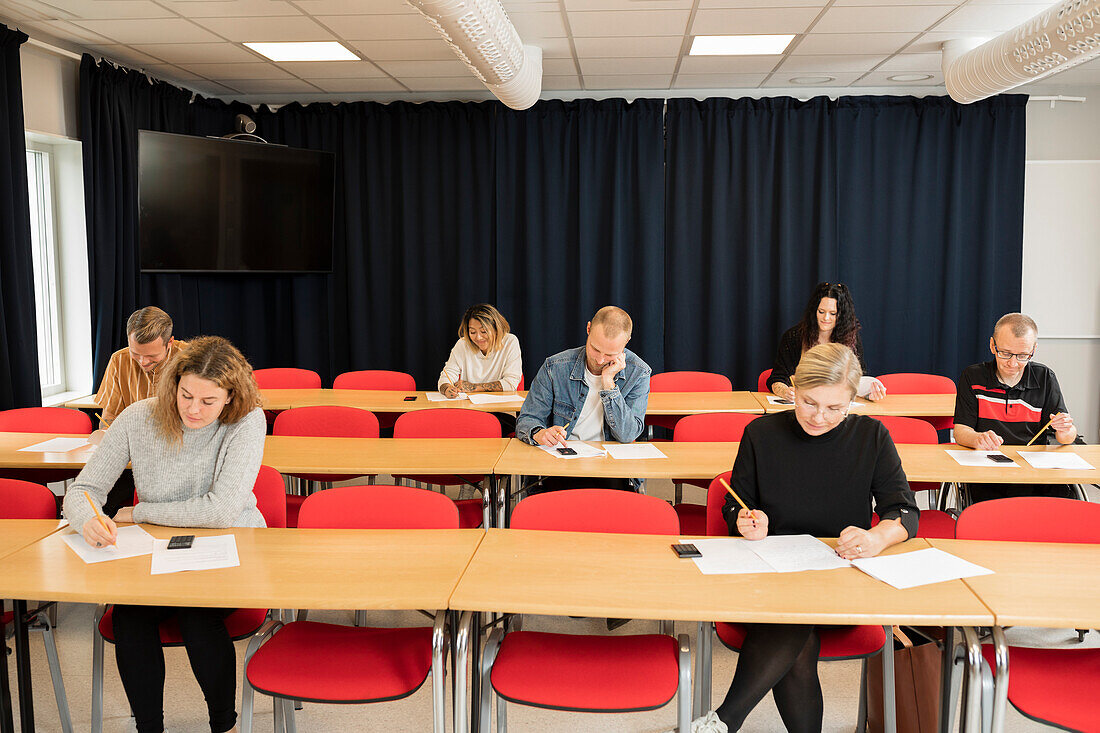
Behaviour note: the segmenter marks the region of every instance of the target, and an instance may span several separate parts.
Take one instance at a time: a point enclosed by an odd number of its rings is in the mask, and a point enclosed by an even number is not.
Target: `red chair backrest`
[[[444,494],[412,487],[379,484],[362,486],[342,486],[311,494],[301,505],[298,521],[298,528],[375,529],[447,529],[459,527],[459,514],[455,503]]]
[[[257,507],[263,516],[268,527],[286,528],[286,488],[281,474],[271,466],[261,465],[253,489],[257,502]]]
[[[959,516],[956,523],[956,538],[963,539],[1082,543],[1100,543],[1100,504],[1069,499],[1045,497],[1018,497],[985,501],[969,506]]]
[[[678,421],[674,429],[673,442],[707,442],[711,441],[732,442],[739,442],[748,423],[755,419],[758,415],[743,413],[706,413],[685,416]]]
[[[650,382],[650,392],[709,392],[732,391],[732,382],[724,375],[715,373],[694,371],[674,371],[652,374]]]
[[[13,479],[0,479],[0,519],[57,519],[57,504],[54,494],[46,487],[40,484]]]
[[[954,380],[941,375],[917,373],[896,373],[877,376],[889,393],[904,394],[934,394],[945,393],[956,394],[956,386]]]
[[[359,408],[344,406],[312,406],[293,408],[279,413],[274,422],[273,434],[316,437],[346,437],[379,438],[379,425],[377,417],[370,411]]]
[[[521,373],[521,377],[518,384],[516,388],[517,391],[523,391],[525,388],[525,380],[523,375]]]
[[[410,412],[400,415],[394,425],[394,438],[502,438],[500,422],[493,414],[464,408],[437,408]]]
[[[333,389],[342,389],[416,391],[415,379],[409,374],[402,372],[382,370],[364,370],[347,372],[339,375],[334,379]]]
[[[54,407],[33,407],[31,408],[20,408],[0,411],[0,432],[58,433],[87,434],[92,432],[92,421],[85,413],[74,409]]]
[[[894,443],[927,444],[938,444],[938,436],[935,428],[927,421],[915,418],[896,416],[872,416],[884,424],[889,432]]]
[[[679,534],[679,518],[672,506],[657,497],[610,489],[569,489],[530,496],[519,502],[513,512],[510,527],[518,529],[556,530],[563,531],[639,534]]]
[[[708,488],[706,511],[706,534],[713,536],[729,536],[728,526],[722,514],[722,509],[729,494],[719,480],[724,479],[728,484],[731,480],[732,471],[727,471],[713,478]]]
[[[758,378],[757,389],[758,392],[769,392],[767,381],[771,375],[773,370],[772,369],[768,369],[760,373]]]
[[[318,389],[322,387],[322,381],[319,374],[311,370],[296,368],[267,368],[265,369],[258,369],[253,372],[257,385],[261,389]]]

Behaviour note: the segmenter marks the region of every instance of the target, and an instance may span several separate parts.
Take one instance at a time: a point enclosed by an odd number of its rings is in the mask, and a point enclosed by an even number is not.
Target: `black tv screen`
[[[334,156],[330,153],[249,142],[144,131],[139,131],[139,233],[141,270],[148,272],[331,272],[334,194]]]

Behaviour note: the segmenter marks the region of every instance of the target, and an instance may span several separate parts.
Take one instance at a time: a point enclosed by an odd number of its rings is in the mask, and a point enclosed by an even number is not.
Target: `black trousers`
[[[193,672],[206,700],[212,733],[222,733],[231,729],[236,723],[236,680],[235,651],[224,622],[233,609],[115,605],[113,615],[117,666],[139,733],[162,733],[164,726],[163,704],[165,673],[164,656],[159,634],[159,624],[173,616],[177,621]]]
[[[102,512],[107,516],[113,518],[120,508],[132,506],[134,502],[135,485],[131,469],[125,469],[109,492]]]

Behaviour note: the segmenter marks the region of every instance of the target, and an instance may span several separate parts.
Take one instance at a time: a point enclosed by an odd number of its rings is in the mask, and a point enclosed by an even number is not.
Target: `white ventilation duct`
[[[406,0],[410,5],[423,14],[456,54],[491,92],[506,105],[514,109],[525,109],[533,105],[541,94],[542,72],[542,50],[538,47],[524,45],[499,0]]]
[[[962,40],[943,43],[942,67],[948,92],[952,99],[961,103],[971,103],[1057,73],[1100,56],[1100,0],[1066,0],[1027,21],[976,47],[972,41]]]

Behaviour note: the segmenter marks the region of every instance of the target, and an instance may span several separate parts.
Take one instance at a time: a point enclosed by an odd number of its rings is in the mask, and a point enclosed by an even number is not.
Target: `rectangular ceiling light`
[[[245,42],[245,46],[276,62],[325,61],[359,61],[359,57],[338,42]]]
[[[693,41],[689,55],[705,56],[710,55],[773,55],[782,54],[794,37],[793,33],[782,35],[734,35],[696,36]]]

